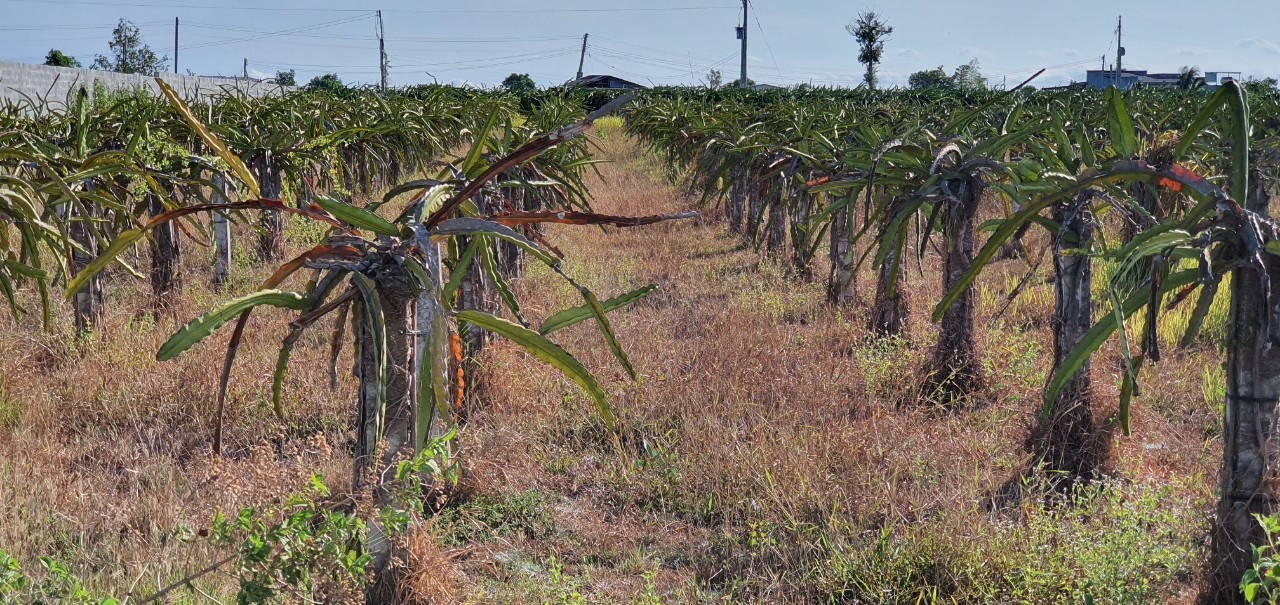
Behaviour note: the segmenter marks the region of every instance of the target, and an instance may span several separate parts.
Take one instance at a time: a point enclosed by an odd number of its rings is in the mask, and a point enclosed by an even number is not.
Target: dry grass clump
[[[463,603],[462,590],[464,577],[458,569],[456,561],[458,553],[449,551],[440,545],[439,537],[428,527],[416,528],[400,540],[396,564],[400,566],[397,602],[403,605],[452,605]]]
[[[210,457],[218,378],[229,334],[221,333],[170,363],[155,362],[155,351],[178,326],[222,300],[237,295],[269,274],[266,266],[239,264],[229,290],[217,293],[206,285],[211,260],[207,251],[191,245],[184,261],[187,288],[157,324],[149,314],[149,284],[119,274],[109,278],[107,313],[96,334],[81,340],[71,335],[69,306],[58,305],[53,333],[42,333],[36,316],[0,332],[0,374],[6,417],[0,432],[0,508],[0,547],[33,568],[36,556],[51,556],[68,563],[88,581],[91,590],[114,594],[145,594],[181,576],[213,554],[175,539],[179,526],[206,527],[215,511],[276,502],[306,484],[314,472],[341,478],[349,474],[347,445],[353,387],[345,377],[338,392],[329,392],[323,335],[312,335],[294,360],[286,389],[287,421],[278,421],[270,410],[270,375],[280,338],[284,338],[284,314],[268,311],[256,315],[233,372],[226,415],[224,459]],[[203,589],[217,595],[234,586],[234,579],[219,577]]]
[[[954,412],[915,405],[918,374],[937,336],[927,306],[942,295],[934,252],[906,275],[912,299],[910,331],[893,339],[870,338],[865,306],[839,311],[826,305],[822,283],[793,278],[787,260],[762,258],[709,217],[635,229],[549,228],[546,236],[566,253],[565,270],[604,298],[652,282],[661,290],[610,318],[641,379],[629,383],[595,327],[583,323],[555,336],[596,374],[614,400],[623,427],[617,438],[606,431],[577,387],[510,343],[490,346],[478,362],[485,391],[458,435],[468,488],[431,523],[405,538],[401,595],[406,603],[946,602],[1173,602],[1192,592],[1220,445],[1213,367],[1222,362],[1214,347],[1202,344],[1143,369],[1145,389],[1135,402],[1132,437],[1112,436],[1111,475],[1062,509],[1044,508],[1033,494],[1006,508],[991,508],[994,495],[1026,474],[1030,460],[1024,446],[1050,368],[1052,288],[1042,267],[1016,301],[1004,300],[1029,271],[1023,260],[1006,260],[978,282],[978,322],[986,388]],[[227,420],[228,458],[209,457],[215,389],[226,333],[163,365],[153,361],[154,352],[177,324],[262,279],[267,267],[241,264],[230,292],[203,288],[203,251],[187,258],[188,288],[159,326],[134,316],[146,302],[145,284],[116,277],[108,296],[113,305],[97,338],[78,343],[64,332],[42,334],[31,320],[0,333],[0,436],[0,546],[28,562],[50,553],[68,561],[99,589],[122,595],[139,578],[172,578],[213,555],[169,539],[178,524],[205,524],[214,511],[276,500],[319,470],[340,483],[349,471],[354,392],[346,371],[338,391],[328,390],[327,341],[319,329],[297,346],[286,387],[287,422],[275,421],[268,405],[270,372],[283,327],[279,314],[259,312],[237,362]],[[592,190],[597,211],[643,215],[687,209],[688,202],[663,181],[663,169],[610,123],[593,139],[608,163]],[[535,322],[581,298],[532,262],[518,289],[526,313]],[[1112,344],[1093,363],[1098,401],[1115,402],[1120,357]],[[875,275],[866,267],[858,278],[864,305],[870,300]],[[221,576],[204,590],[224,596],[234,580]],[[1113,428],[1114,406],[1105,402],[1094,415]]]

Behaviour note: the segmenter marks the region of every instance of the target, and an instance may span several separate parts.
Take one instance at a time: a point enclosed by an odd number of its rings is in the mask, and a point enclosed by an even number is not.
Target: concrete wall
[[[97,82],[112,90],[146,88],[160,95],[159,88],[151,77],[86,69],[57,67],[41,65],[0,61],[0,103],[6,100],[21,101],[24,94],[34,99],[45,98],[52,103],[65,103],[74,87],[84,84],[92,92]],[[260,96],[282,89],[275,84],[237,78],[190,76],[174,74],[162,74],[162,78],[186,99],[201,98],[220,93],[225,89],[240,90],[252,96]]]

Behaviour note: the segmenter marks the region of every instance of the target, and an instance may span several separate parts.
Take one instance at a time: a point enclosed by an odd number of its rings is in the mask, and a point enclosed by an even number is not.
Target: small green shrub
[[[857,365],[865,380],[868,393],[878,398],[893,398],[910,389],[914,381],[909,371],[903,371],[913,365],[916,354],[912,349],[909,339],[901,334],[874,340],[853,348],[851,352]]]
[[[4,385],[0,383],[0,427],[8,429],[16,428],[20,424],[22,415],[22,410],[18,403],[10,398]]]
[[[909,521],[884,524],[884,519],[833,512],[821,521],[809,523],[746,522],[717,558],[738,561],[746,567],[731,573],[747,581],[762,576],[802,587],[818,603],[990,603],[1033,605],[1104,604],[1133,605],[1158,602],[1176,586],[1190,582],[1198,553],[1197,539],[1205,529],[1200,512],[1207,502],[1187,499],[1188,485],[1161,485],[1115,479],[1096,482],[1070,497],[1045,503],[1046,494],[1026,493],[1018,510],[992,517],[987,511],[932,511]]]
[[[1133,604],[1157,602],[1171,583],[1189,578],[1197,555],[1194,538],[1200,528],[1195,506],[1175,506],[1173,487],[1108,480],[1079,489],[1072,504],[1032,511],[1025,526],[1025,548],[1005,561],[1009,568],[1005,589],[1013,601],[1028,603],[1096,603]]]
[[[495,496],[480,496],[454,507],[445,509],[438,515],[436,523],[443,531],[443,542],[449,546],[458,546],[474,542],[481,542],[505,535],[521,535],[533,539],[548,537],[553,532],[554,515],[549,506],[549,498],[544,492],[532,490],[524,492],[502,494]]]
[[[1231,276],[1228,272],[1218,285],[1208,311],[1203,320],[1202,326],[1195,339],[1196,343],[1213,346],[1221,346],[1226,338],[1230,307]],[[1162,345],[1168,347],[1176,346],[1182,340],[1190,323],[1199,296],[1198,292],[1171,309],[1165,310],[1157,327],[1158,335]]]
[[[1247,602],[1254,604],[1265,604],[1272,605],[1280,603],[1280,563],[1277,559],[1278,545],[1276,537],[1280,532],[1280,517],[1273,516],[1255,516],[1267,535],[1265,544],[1253,547],[1253,567],[1246,571],[1241,581],[1240,588]]]
[[[210,565],[152,595],[157,597],[193,583],[216,571],[227,572],[239,582],[235,601],[242,605],[278,602],[283,595],[294,595],[307,602],[336,602],[361,593],[367,577],[372,530],[369,521],[378,527],[377,533],[393,538],[403,535],[422,514],[424,487],[430,483],[457,481],[456,469],[448,456],[454,433],[432,440],[414,458],[397,464],[394,481],[385,484],[393,493],[393,505],[380,508],[372,521],[359,516],[360,505],[347,511],[347,499],[334,499],[320,476],[315,474],[306,490],[288,496],[281,504],[262,507],[247,507],[227,516],[218,511],[208,528],[197,532],[185,527],[176,528],[175,537],[186,542],[205,541],[225,554]],[[45,570],[38,579],[27,576],[15,558],[0,550],[0,603],[28,603],[48,605],[120,605],[121,600],[91,594],[70,568],[49,556],[38,559]]]
[[[286,219],[286,228],[284,234],[285,240],[291,243],[310,248],[325,242],[329,234],[330,228],[328,224],[294,215],[289,215]]]
[[[620,116],[607,116],[597,120],[594,124],[595,134],[602,139],[608,139],[614,136],[617,136],[622,133],[624,126],[624,119]]]
[[[42,557],[38,560],[45,571],[43,580],[37,581],[25,575],[16,559],[0,550],[0,603],[45,603],[63,605],[117,605],[121,602],[111,597],[94,597],[83,587],[80,579],[73,575],[67,566],[49,557]]]

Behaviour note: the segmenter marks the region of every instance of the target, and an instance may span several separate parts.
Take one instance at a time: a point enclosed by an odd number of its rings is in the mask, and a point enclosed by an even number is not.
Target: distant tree
[[[533,79],[527,74],[522,74],[512,73],[502,81],[502,87],[508,91],[521,96],[527,95],[537,91],[537,86]]]
[[[50,66],[77,68],[82,67],[81,63],[74,57],[64,54],[61,50],[51,49],[47,55],[44,64]]]
[[[893,28],[886,23],[882,17],[873,11],[867,11],[860,14],[856,20],[852,21],[846,25],[846,31],[858,41],[860,51],[858,57],[859,62],[865,65],[864,83],[871,89],[877,88],[878,83],[877,68],[882,58],[885,43],[893,32]]]
[[[954,84],[953,78],[945,72],[942,66],[938,66],[936,69],[919,71],[910,75],[908,81],[910,88],[914,89],[937,88],[952,88]]]
[[[737,78],[724,85],[725,88],[738,88],[741,78]],[[757,84],[753,79],[749,78],[747,80],[747,86],[751,87]]]
[[[1268,77],[1261,79],[1251,78],[1244,83],[1246,90],[1252,94],[1265,94],[1274,93],[1279,83],[1276,78]]]
[[[959,66],[952,75],[948,75],[942,66],[929,70],[918,71],[909,76],[908,82],[911,89],[937,88],[950,88],[968,90],[985,90],[987,86],[986,80],[981,73],[979,63],[975,59],[966,64]]]
[[[330,73],[315,77],[305,86],[306,90],[334,93],[346,90],[346,87],[337,74]]]
[[[285,71],[277,71],[274,80],[277,84],[284,86],[296,86],[296,71],[292,69]]]
[[[708,74],[706,81],[706,83],[709,88],[716,89],[720,88],[723,84],[722,75],[720,71],[716,69],[711,69]]]
[[[145,43],[137,26],[121,18],[113,32],[109,45],[112,56],[97,55],[91,67],[97,69],[125,73],[155,76],[167,69],[167,56],[159,56]]]
[[[970,90],[984,90],[987,88],[986,79],[982,74],[976,57],[968,63],[960,66],[956,69],[952,77],[953,86],[959,89]]]
[[[1177,85],[1180,90],[1190,90],[1205,87],[1205,80],[1197,66],[1183,66],[1180,71]]]

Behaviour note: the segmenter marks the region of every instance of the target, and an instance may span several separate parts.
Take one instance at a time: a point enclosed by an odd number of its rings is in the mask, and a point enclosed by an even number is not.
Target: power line
[[[604,57],[623,60],[672,71],[657,75],[643,76],[653,78],[666,78],[683,76],[690,68],[687,60],[683,62],[647,57],[631,54],[617,53],[602,47],[594,47]],[[735,52],[719,60],[699,60],[699,65],[706,65],[704,72],[718,67],[736,56]]]
[[[39,25],[15,26],[0,26],[0,31],[38,31],[61,30],[88,30],[110,28],[116,27],[116,23],[95,25],[61,25],[57,24]],[[166,20],[153,22],[134,23],[138,26],[155,26],[168,24]]]
[[[752,15],[754,18],[758,28],[765,43],[767,51],[769,52],[771,59],[780,78],[784,78],[778,66],[777,62],[762,26],[758,17],[759,12],[758,10]],[[748,2],[754,9],[754,4],[748,0]]]
[[[508,14],[531,13],[592,13],[694,11],[736,8],[736,6],[716,5],[698,6],[609,8],[565,8],[561,9],[545,8],[517,9],[384,9],[387,12],[441,14]],[[230,11],[276,11],[299,12],[369,12],[369,9],[339,8],[240,6],[175,4],[142,2],[120,2],[85,0],[10,0],[14,2],[66,5],[87,5],[143,7],[177,9]]]
[[[592,52],[588,52],[587,56],[608,68],[617,72],[634,77],[648,79],[648,77],[638,73],[625,70],[612,65],[598,58]]]
[[[387,36],[386,41],[460,44],[465,43],[483,43],[487,44],[511,42],[577,40],[579,36],[542,36],[491,38],[436,38],[402,37]],[[185,24],[195,28],[231,31],[246,33],[266,33],[275,34],[279,33],[265,30],[205,23],[192,21]],[[325,39],[346,39],[369,40],[368,35],[329,33],[320,34],[294,33],[289,36]]]
[[[429,67],[433,71],[455,71],[472,69],[477,70],[488,68],[515,65],[522,65],[534,61],[539,61],[560,58],[577,54],[578,49],[573,48],[519,58],[511,58],[503,60],[497,58],[455,62],[395,63],[400,67]]]
[[[677,52],[667,49],[656,48],[609,38],[601,36],[596,36],[597,39],[612,43],[641,49],[662,54],[670,55],[682,59],[690,58],[686,52]],[[696,56],[691,57],[699,61],[711,61],[712,59]]]
[[[396,54],[400,57],[425,62],[419,63],[400,64],[404,66],[425,65],[460,65],[468,63],[490,62],[494,61],[520,59],[525,60],[539,60],[545,58],[559,57],[562,53],[576,51],[576,47],[558,47],[551,49],[544,49],[527,53],[487,58],[443,62],[408,54]]]
[[[307,26],[303,26],[281,30],[261,33],[255,35],[185,46],[186,49],[195,49],[234,43],[252,41],[272,37],[276,37],[298,32],[305,32],[359,21],[372,18],[372,13],[367,15],[350,17]]]

